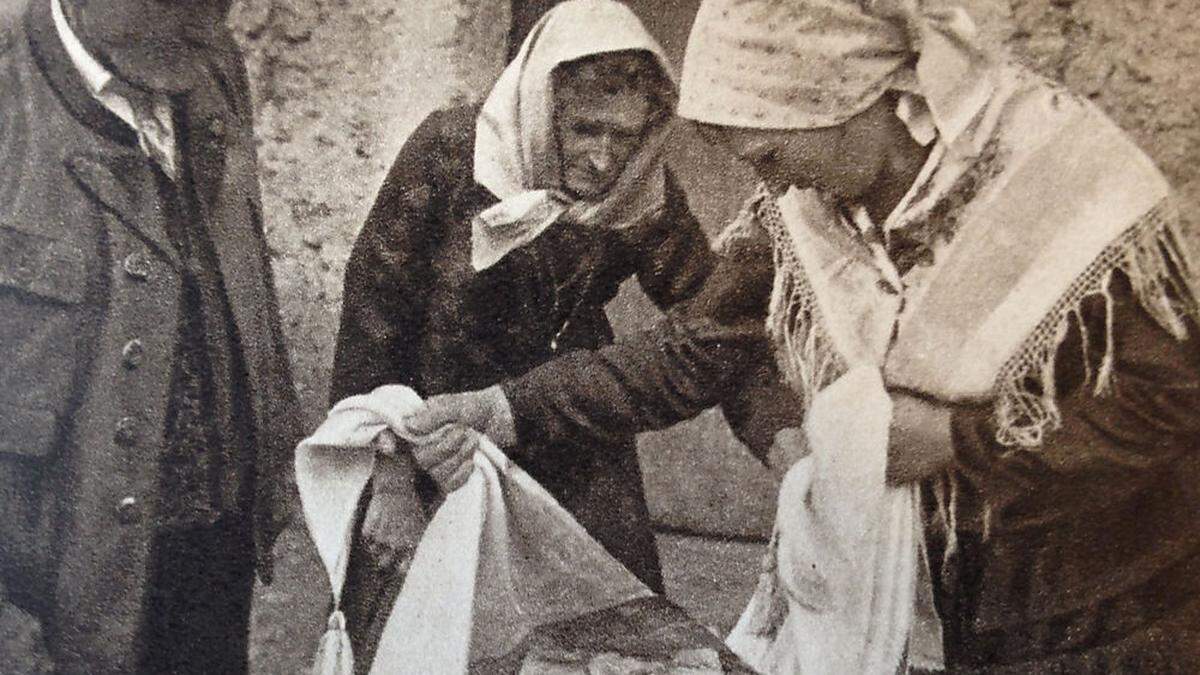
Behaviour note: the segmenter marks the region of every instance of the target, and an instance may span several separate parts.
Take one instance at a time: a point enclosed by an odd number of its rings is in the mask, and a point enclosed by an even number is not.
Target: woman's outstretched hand
[[[427,436],[446,426],[455,424],[470,428],[488,436],[495,444],[503,448],[510,447],[516,443],[516,430],[509,403],[502,389],[498,385],[480,390],[434,396],[426,400],[424,406],[406,419],[409,431],[418,436]]]
[[[440,429],[426,439],[414,444],[413,454],[419,466],[431,476],[444,494],[449,494],[465,484],[473,470],[474,464],[473,459],[481,441],[481,435],[473,429],[455,424]]]
[[[413,454],[419,466],[433,477],[443,492],[448,494],[466,482],[472,470],[474,455],[480,441],[480,434],[486,435],[500,447],[510,447],[516,442],[516,431],[507,399],[498,385],[488,389],[435,396],[428,399],[423,407],[406,419],[408,431],[424,440],[413,445]]]

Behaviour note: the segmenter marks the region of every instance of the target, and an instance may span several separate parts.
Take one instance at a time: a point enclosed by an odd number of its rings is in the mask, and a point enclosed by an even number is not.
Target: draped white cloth
[[[404,584],[387,620],[371,673],[462,673],[478,661],[503,657],[520,644],[536,627],[604,609],[653,594],[585,532],[582,528],[540,485],[514,464],[485,436],[474,458],[475,469],[465,485],[447,496],[427,526],[412,558]],[[299,444],[294,464],[306,524],[330,580],[334,609],[313,670],[322,675],[350,675],[354,662],[338,604],[344,583],[357,502],[376,465],[375,436],[388,427],[409,443],[421,440],[406,430],[404,419],[423,404],[419,397],[407,387],[392,385],[340,401],[313,435]]]
[[[781,485],[767,569],[740,620],[726,640],[731,649],[755,670],[772,674],[892,674],[909,664],[933,670],[942,666],[940,625],[933,607],[923,550],[918,490],[913,486],[887,487],[884,482],[892,405],[877,368],[866,366],[853,369],[816,395],[804,428],[811,454],[792,465]]]

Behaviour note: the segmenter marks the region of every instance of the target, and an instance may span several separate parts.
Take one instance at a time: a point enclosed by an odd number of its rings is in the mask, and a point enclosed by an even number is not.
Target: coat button
[[[131,417],[123,417],[118,421],[114,435],[114,441],[119,445],[123,447],[131,447],[138,441],[138,425],[136,420]]]
[[[143,252],[138,251],[130,254],[124,260],[122,266],[126,274],[135,279],[144,281],[150,278],[152,271],[151,263],[147,255]]]
[[[140,519],[141,511],[138,500],[134,497],[130,496],[126,496],[119,501],[116,508],[117,519],[121,524],[128,525],[135,523]]]
[[[226,130],[224,121],[218,117],[214,117],[209,120],[208,125],[209,131],[214,137],[221,138],[225,136]]]
[[[126,343],[122,351],[123,364],[126,368],[131,370],[137,368],[142,362],[144,355],[144,347],[141,341],[135,338]]]

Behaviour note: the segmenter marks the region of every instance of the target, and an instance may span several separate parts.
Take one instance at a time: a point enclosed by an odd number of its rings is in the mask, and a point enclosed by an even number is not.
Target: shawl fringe
[[[1187,317],[1200,318],[1200,235],[1186,228],[1173,197],[1161,200],[1107,248],[1083,271],[997,374],[994,386],[996,438],[1005,447],[1031,449],[1040,446],[1046,435],[1062,426],[1055,384],[1055,360],[1073,319],[1081,329],[1086,381],[1096,396],[1104,396],[1112,387],[1115,352],[1111,284],[1115,271],[1127,275],[1141,306],[1178,341],[1188,338]],[[825,331],[815,293],[793,248],[774,197],[766,187],[762,185],[736,218],[718,237],[713,248],[727,256],[742,241],[767,234],[771,240],[776,271],[766,327],[776,347],[775,357],[782,374],[801,396],[806,411],[816,393],[847,370]],[[1082,303],[1095,296],[1103,299],[1107,322],[1102,336],[1089,335],[1082,319]],[[1090,357],[1092,340],[1102,339],[1104,347],[1098,363]]]
[[[1200,262],[1200,241],[1183,226],[1174,198],[1168,197],[1160,201],[1120,237],[1112,243],[1083,271],[1000,371],[995,382],[995,416],[998,442],[1009,447],[1034,448],[1041,445],[1046,435],[1062,425],[1055,385],[1055,363],[1058,351],[1068,332],[1073,317],[1081,332],[1086,382],[1095,396],[1104,396],[1112,387],[1115,352],[1111,285],[1114,273],[1119,271],[1128,277],[1139,303],[1160,325],[1179,341],[1188,338],[1187,318],[1200,316],[1197,300],[1200,283],[1196,267]],[[1095,296],[1103,299],[1106,319],[1102,355],[1097,363],[1090,355],[1092,342],[1098,336],[1089,335],[1082,314],[1082,303]]]
[[[771,242],[775,275],[766,324],[767,332],[776,348],[774,354],[780,373],[799,395],[806,413],[816,393],[846,372],[848,366],[837,352],[824,329],[815,293],[794,251],[775,198],[767,186],[761,184],[738,216],[717,238],[714,247],[720,255],[729,255],[741,240],[756,239],[766,233]]]

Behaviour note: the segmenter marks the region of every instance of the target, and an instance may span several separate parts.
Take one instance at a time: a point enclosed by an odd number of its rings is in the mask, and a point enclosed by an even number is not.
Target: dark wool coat
[[[41,619],[48,644],[62,672],[132,672],[136,667],[139,624],[143,616],[151,542],[157,528],[165,416],[176,345],[181,278],[178,255],[166,236],[163,199],[149,164],[128,129],[93,100],[62,47],[50,18],[50,2],[31,2],[27,16],[17,15],[0,27],[0,291],[0,535],[0,570],[9,601]],[[243,460],[254,486],[254,533],[262,572],[269,572],[269,550],[286,516],[283,497],[299,420],[262,227],[248,86],[241,57],[227,36],[213,63],[224,111],[209,117],[194,116],[176,133],[190,138],[200,154],[189,157],[199,208],[205,214],[239,340],[244,392],[255,451]]]
[[[385,181],[348,264],[332,391],[335,400],[388,383],[408,384],[424,396],[482,388],[519,375],[561,353],[608,344],[614,336],[603,307],[632,276],[660,307],[668,307],[695,293],[711,269],[713,254],[679,187],[669,176],[665,211],[654,221],[631,229],[588,231],[558,223],[533,242],[512,252],[494,266],[478,274],[470,266],[471,218],[498,201],[472,178],[476,108],[461,108],[433,113],[408,139]],[[549,445],[530,435],[514,455],[610,552],[653,588],[661,590],[661,576],[631,430],[619,429],[601,436],[587,433],[561,437]]]

